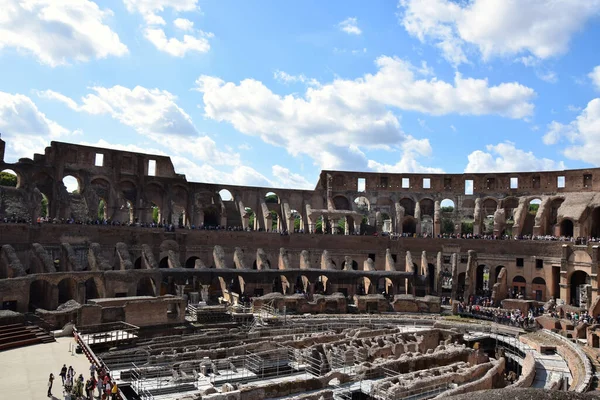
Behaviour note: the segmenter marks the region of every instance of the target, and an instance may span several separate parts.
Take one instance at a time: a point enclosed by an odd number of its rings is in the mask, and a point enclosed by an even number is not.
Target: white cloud
[[[588,20],[600,13],[600,0],[473,0],[462,2],[456,2],[448,0],[399,0],[399,8],[403,9],[401,22],[409,34],[424,42],[431,40],[439,47],[447,60],[456,65],[467,62],[467,53],[472,49],[476,49],[485,61],[496,56],[521,56],[522,61],[531,65],[535,59],[545,59],[566,53],[571,39]]]
[[[12,94],[0,91],[0,131],[2,138],[7,144],[7,158],[15,161],[19,158],[24,157],[32,158],[33,153],[43,153],[50,140],[55,140],[68,135],[75,133],[70,131],[49,118],[37,108],[36,104],[27,96],[20,94]]]
[[[178,18],[173,21],[175,27],[176,27],[181,30],[186,31],[192,31],[193,29],[194,23],[191,21],[187,19],[183,18]]]
[[[368,167],[376,172],[399,173],[441,173],[445,172],[440,168],[422,166],[416,159],[421,156],[429,157],[432,153],[432,149],[428,139],[416,139],[409,136],[406,141],[402,144],[401,148],[402,156],[396,164],[383,164],[373,160],[368,160]]]
[[[300,174],[293,173],[287,168],[277,165],[272,165],[272,174],[275,179],[274,182],[275,186],[284,188],[303,189],[310,189],[314,188],[315,184],[310,182]]]
[[[198,36],[184,35],[182,40],[175,38],[167,38],[165,31],[160,28],[151,28],[149,27],[145,29],[144,35],[157,49],[176,57],[184,57],[188,52],[195,51],[200,53],[204,53],[210,51],[210,44],[207,38],[213,34],[206,34],[200,31]]]
[[[558,81],[558,77],[556,73],[553,71],[544,71],[546,72],[537,71],[536,74],[540,79],[546,82],[551,83],[555,83]]]
[[[81,99],[81,104],[59,93],[48,90],[40,93],[42,97],[54,99],[63,103],[76,111],[89,113],[95,115],[107,114],[125,125],[133,128],[140,134],[145,136],[178,154],[187,153],[199,159],[221,165],[240,165],[239,153],[219,151],[216,144],[209,136],[200,136],[189,115],[176,104],[177,97],[167,91],[156,89],[149,89],[139,86],[132,89],[121,86],[115,86],[111,88],[93,87],[93,93],[88,94]]]
[[[73,61],[85,62],[94,58],[99,59],[111,56],[121,56],[128,53],[127,46],[120,41],[119,37],[104,21],[113,15],[111,10],[101,10],[95,2],[86,0],[3,0],[0,5],[0,51],[4,48],[15,48],[21,51],[32,54],[41,62],[51,66],[66,65]]]
[[[286,84],[297,83],[302,83],[306,84],[310,86],[319,86],[319,82],[313,78],[307,78],[304,74],[296,75],[292,75],[280,70],[276,70],[273,75],[274,79],[278,81]]]
[[[555,144],[564,139],[573,144],[565,148],[564,155],[570,159],[579,160],[596,165],[600,165],[600,152],[597,151],[600,146],[600,98],[595,98],[588,103],[586,107],[576,119],[566,125],[554,121],[549,125],[549,129],[544,138],[545,144]]]
[[[457,132],[457,129],[454,125],[450,125],[450,127],[453,132]]]
[[[600,65],[594,68],[588,75],[594,85],[596,89],[600,91]]]
[[[200,76],[196,82],[198,91],[203,93],[204,109],[206,116],[217,121],[227,121],[242,133],[259,137],[267,143],[286,148],[291,155],[308,154],[321,168],[332,169],[350,168],[354,170],[367,167],[369,162],[360,148],[398,147],[408,138],[402,130],[397,117],[389,108],[417,111],[433,115],[441,115],[453,113],[471,115],[497,114],[513,118],[521,118],[531,115],[534,106],[529,101],[535,94],[533,90],[516,83],[504,83],[497,86],[490,86],[487,80],[463,78],[457,73],[453,84],[435,79],[417,79],[418,69],[406,62],[396,58],[382,57],[376,60],[378,72],[353,80],[337,79],[330,83],[307,88],[304,96],[291,95],[281,96],[274,93],[260,81],[247,79],[237,84],[209,76]]]
[[[577,112],[581,111],[582,108],[574,105],[572,105],[571,104],[567,106],[567,111],[573,112]]]
[[[238,146],[238,149],[246,151],[252,150],[252,146],[246,143],[243,143]]]
[[[129,12],[139,12],[145,19],[147,24],[159,24],[164,25],[164,20],[156,14],[163,12],[166,8],[171,8],[176,12],[188,12],[197,10],[198,8],[197,4],[198,0],[123,0]]]
[[[182,18],[176,18],[173,22],[174,26],[180,30],[195,34],[184,34],[182,39],[174,37],[168,37],[162,25],[166,25],[164,18],[157,14],[164,12],[168,7],[176,12],[189,12],[199,10],[196,0],[124,0],[127,9],[131,12],[139,12],[144,18],[146,25],[143,29],[144,37],[148,40],[159,50],[176,57],[183,57],[189,52],[207,53],[210,49],[209,39],[215,36],[212,33],[193,28],[194,23],[188,19]]]
[[[361,30],[358,26],[357,18],[355,17],[349,17],[343,21],[338,24],[339,29],[349,34],[358,35],[359,35],[363,32]]]
[[[486,151],[477,150],[468,155],[468,163],[465,169],[465,173],[500,172],[540,171],[557,170],[565,169],[564,163],[545,158],[537,158],[533,153],[516,148],[514,143],[508,141],[494,145],[486,145]]]

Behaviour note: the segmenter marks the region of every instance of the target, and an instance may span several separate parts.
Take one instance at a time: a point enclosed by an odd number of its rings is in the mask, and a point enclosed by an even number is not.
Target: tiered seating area
[[[33,325],[25,325],[21,323],[18,323],[0,326],[0,351],[22,347],[36,344],[54,342],[55,338],[50,334],[37,326]]]

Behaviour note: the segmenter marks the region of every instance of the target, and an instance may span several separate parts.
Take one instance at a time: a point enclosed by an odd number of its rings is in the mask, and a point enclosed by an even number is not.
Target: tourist
[[[61,370],[59,375],[61,376],[62,380],[63,387],[65,385],[65,381],[67,372],[67,369],[66,364],[63,364],[63,366]]]
[[[96,367],[94,363],[92,362],[90,365],[89,369],[90,371],[90,376],[93,377],[94,377],[95,371],[96,371]]]
[[[118,388],[116,382],[114,382],[112,388],[111,387],[112,400],[117,400],[118,398]]]
[[[102,397],[102,400],[107,400],[110,396],[111,390],[111,386],[110,381],[107,380],[104,385],[104,393]]]
[[[92,382],[92,378],[91,378],[86,381],[85,388],[86,397],[91,400],[92,398],[93,400],[93,393],[94,387]]]
[[[54,376],[51,372],[49,376],[48,386],[47,397],[52,397],[52,393],[51,393],[54,377]]]

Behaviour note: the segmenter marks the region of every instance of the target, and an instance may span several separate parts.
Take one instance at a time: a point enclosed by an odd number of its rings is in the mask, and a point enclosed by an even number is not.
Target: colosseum
[[[531,388],[589,392],[597,389],[600,347],[598,276],[600,225],[600,169],[541,172],[457,174],[405,174],[322,171],[313,191],[192,182],[176,172],[169,157],[54,142],[44,152],[11,164],[4,161],[5,142],[0,140],[0,170],[11,170],[12,179],[3,179],[0,189],[0,362],[36,348],[68,343],[86,370],[91,363],[117,381],[121,399],[414,399],[445,398],[479,390]],[[71,179],[76,189],[64,184]]]

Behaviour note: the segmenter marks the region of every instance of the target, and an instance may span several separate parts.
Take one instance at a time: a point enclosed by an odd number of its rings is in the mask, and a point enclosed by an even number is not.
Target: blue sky
[[[596,50],[600,31],[600,0],[477,0],[454,2],[446,0],[346,1],[118,0],[7,0],[6,15],[0,18],[0,131],[7,144],[6,160],[30,157],[55,140],[171,155],[177,171],[194,181],[304,188],[314,187],[321,169],[403,172],[481,172],[578,168],[600,166],[600,53]]]

